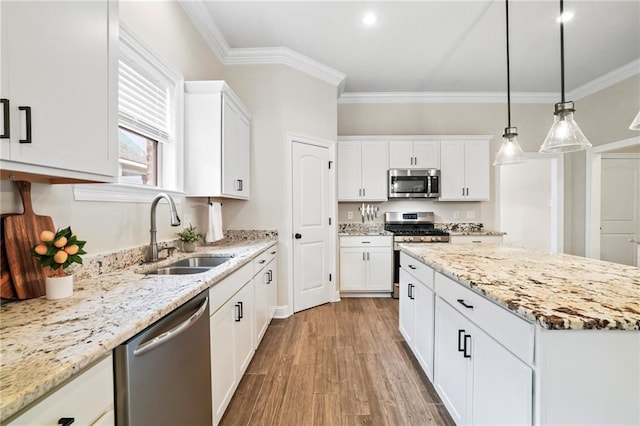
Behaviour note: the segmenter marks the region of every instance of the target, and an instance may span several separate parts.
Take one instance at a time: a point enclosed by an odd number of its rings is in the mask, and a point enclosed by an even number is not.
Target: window
[[[118,134],[119,144],[119,183],[173,189],[178,189],[177,163],[179,139],[177,135],[177,112],[182,91],[182,79],[136,39],[125,27],[121,27],[119,66],[118,114],[119,128]]]

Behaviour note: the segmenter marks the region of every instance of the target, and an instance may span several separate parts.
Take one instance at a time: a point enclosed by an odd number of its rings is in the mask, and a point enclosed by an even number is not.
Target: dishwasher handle
[[[199,320],[207,308],[208,302],[208,297],[206,297],[202,304],[193,315],[191,315],[188,319],[171,329],[159,335],[151,340],[140,345],[133,352],[133,356],[141,356],[161,345],[172,339],[188,329]]]

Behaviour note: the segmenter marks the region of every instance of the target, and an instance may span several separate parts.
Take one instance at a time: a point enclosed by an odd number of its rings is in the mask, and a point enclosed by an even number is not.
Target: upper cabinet
[[[29,177],[35,181],[63,182],[84,181],[111,182],[116,180],[118,163],[117,134],[117,100],[118,18],[117,1],[67,2],[63,1],[41,2],[16,1],[0,3],[2,31],[1,99],[0,126],[0,164],[3,179],[12,174]]]
[[[440,164],[440,157],[439,152],[440,142],[436,141],[428,141],[392,140],[389,144],[389,168],[394,169],[409,169],[413,168],[420,169],[439,168]]]
[[[224,81],[185,81],[185,192],[187,196],[204,196],[249,199],[250,191],[250,154],[251,124],[250,115],[247,109]]]
[[[368,140],[340,138],[338,142],[338,201],[387,201],[388,142],[384,140]]]
[[[490,187],[489,136],[474,139],[458,140],[448,140],[442,143],[440,148],[441,154],[441,201],[488,201],[490,197]]]

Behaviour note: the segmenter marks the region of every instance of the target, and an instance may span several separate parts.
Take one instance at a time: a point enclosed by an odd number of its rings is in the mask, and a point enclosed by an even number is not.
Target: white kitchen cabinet
[[[450,235],[450,243],[455,244],[502,244],[503,240],[503,235]]]
[[[277,295],[277,276],[275,276],[277,259],[276,260],[277,250],[274,248],[268,250],[264,253],[254,260],[254,278],[253,278],[255,290],[254,304],[255,310],[254,345],[256,350],[257,349],[275,312],[275,306]]]
[[[222,197],[240,199],[250,199],[250,159],[251,121],[249,112],[239,99],[224,81],[185,81],[185,191],[187,196]]]
[[[8,425],[59,425],[62,418],[72,418],[75,425],[115,425],[114,415],[113,362],[112,356],[110,355],[80,373],[67,383],[62,386],[8,423]]]
[[[253,265],[249,264],[217,285],[210,290],[210,300],[215,301],[212,305],[213,313],[210,318],[212,393],[212,404],[214,424],[219,422],[254,354],[254,284],[250,277],[253,271]],[[225,295],[236,290],[241,285],[241,289],[220,306],[218,300]],[[245,281],[248,273],[249,280]]]
[[[381,236],[371,237],[350,237],[340,237],[340,291],[349,291],[392,292],[393,255],[392,237]]]
[[[489,151],[489,138],[461,140],[447,140],[440,145],[441,173],[441,194],[439,200],[444,201],[488,201],[490,196],[490,174]]]
[[[388,142],[384,140],[361,140],[339,139],[338,144],[338,201],[387,201]]]
[[[85,181],[112,182],[116,180],[118,167],[117,110],[118,11],[117,2],[109,1],[72,2],[59,1],[44,2],[1,2],[2,40],[1,97],[3,101],[0,116],[3,137],[0,141],[0,166],[3,178],[13,175],[30,180],[56,183]],[[10,118],[6,121],[2,118],[6,113]]]
[[[389,143],[389,168],[392,169],[430,169],[428,168],[438,169],[440,165],[440,141],[434,141],[398,140],[394,140]]]

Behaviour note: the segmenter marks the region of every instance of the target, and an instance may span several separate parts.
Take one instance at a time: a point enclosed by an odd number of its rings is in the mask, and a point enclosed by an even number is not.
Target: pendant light
[[[507,102],[508,124],[504,131],[502,144],[493,164],[494,166],[512,164],[525,163],[527,160],[517,140],[517,128],[511,126],[510,95],[510,65],[509,42],[509,4],[508,0],[505,0],[506,12],[506,47],[507,69]]]
[[[639,114],[637,114],[629,127],[630,130],[639,130],[640,132],[640,112],[637,113]]]
[[[573,101],[565,101],[564,66],[564,20],[560,19],[560,42],[561,64],[561,102],[555,104],[554,122],[542,146],[539,151],[543,153],[564,153],[582,150],[589,148],[592,146],[583,133],[575,121],[573,115],[575,111]],[[560,0],[560,15],[562,18],[564,10],[563,5],[563,0]]]

